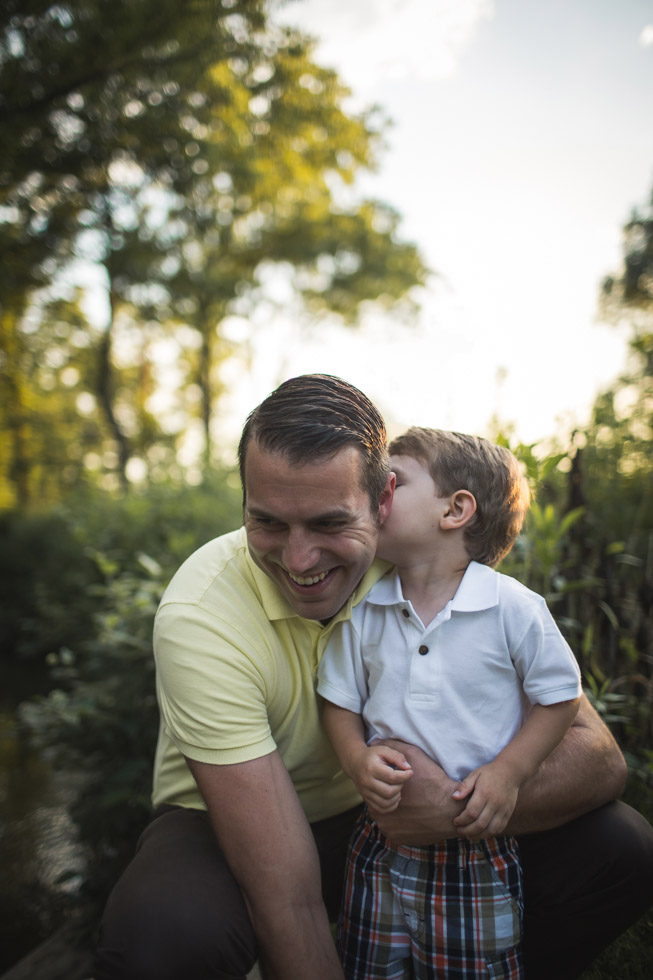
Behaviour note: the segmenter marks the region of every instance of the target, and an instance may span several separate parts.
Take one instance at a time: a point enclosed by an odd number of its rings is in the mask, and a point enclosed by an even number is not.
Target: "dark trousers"
[[[105,911],[93,977],[100,980],[242,980],[257,959],[256,941],[242,896],[219,849],[206,815],[202,811],[164,808],[143,832],[134,858],[112,892]],[[641,815],[623,803],[611,803],[555,830],[519,838],[524,881],[524,956],[526,980],[571,980],[579,975],[600,951],[646,911],[653,900],[653,829]],[[324,897],[331,919],[335,919],[339,905],[347,843],[359,809],[312,825],[321,861]]]

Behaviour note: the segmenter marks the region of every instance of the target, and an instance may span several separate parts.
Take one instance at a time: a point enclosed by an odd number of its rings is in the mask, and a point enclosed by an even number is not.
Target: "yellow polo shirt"
[[[231,764],[259,758],[278,748],[310,822],[326,818],[356,805],[361,800],[351,782],[343,773],[322,729],[315,687],[317,668],[334,625],[350,616],[352,610],[389,566],[376,561],[344,608],[325,626],[297,615],[264,572],[255,565],[249,554],[243,528],[206,543],[183,564],[166,590],[155,619],[154,646],[161,723],[155,761],[153,805],[168,804],[205,808],[184,757],[213,764]]]

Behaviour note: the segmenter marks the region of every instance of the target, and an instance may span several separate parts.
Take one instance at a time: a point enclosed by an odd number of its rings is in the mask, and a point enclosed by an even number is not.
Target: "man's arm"
[[[545,705],[537,703],[533,705],[525,722],[515,736],[492,761],[477,768],[462,780],[459,789],[454,792],[455,799],[466,799],[465,811],[453,821],[460,833],[471,841],[501,834],[507,825],[514,810],[522,786],[535,775],[541,765],[560,742],[570,727],[578,711],[579,698]]]
[[[319,860],[311,831],[283,762],[277,751],[246,763],[220,766],[186,760],[207,805],[213,826],[228,863],[244,894],[260,947],[265,980],[304,980],[309,976],[318,980],[344,980],[329,927],[328,918],[322,899]]]
[[[508,825],[508,832],[514,834],[532,833],[550,829],[568,822],[618,797],[624,790],[627,773],[625,760],[613,736],[584,695],[580,701],[578,713],[569,731],[528,782],[522,786],[513,816]]]
[[[583,695],[575,721],[560,743],[542,764],[534,776],[521,787],[516,807],[506,829],[511,834],[533,833],[550,829],[565,823],[619,796],[625,786],[626,764],[614,738]],[[394,741],[389,743],[404,753],[413,770],[413,778],[404,786],[399,807],[390,814],[372,814],[383,832],[392,842],[421,845],[458,835],[452,820],[462,811],[462,805],[450,796],[458,785],[418,748]]]

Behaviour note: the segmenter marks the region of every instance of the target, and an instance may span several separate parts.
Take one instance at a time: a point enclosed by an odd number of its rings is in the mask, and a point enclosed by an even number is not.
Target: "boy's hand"
[[[468,775],[451,795],[458,800],[468,799],[464,810],[453,821],[460,835],[472,840],[478,840],[500,834],[504,830],[515,807],[520,785],[507,767],[495,762],[480,767]]]
[[[413,774],[409,763],[401,752],[380,744],[374,744],[364,747],[352,762],[352,778],[358,790],[365,801],[370,807],[381,813],[392,812],[400,803],[402,786]]]

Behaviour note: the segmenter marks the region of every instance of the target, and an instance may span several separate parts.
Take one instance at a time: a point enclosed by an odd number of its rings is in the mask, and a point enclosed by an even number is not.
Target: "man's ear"
[[[379,501],[379,519],[381,525],[385,522],[390,512],[396,483],[396,477],[393,471],[388,475],[388,481]]]
[[[440,527],[443,529],[458,529],[464,527],[471,519],[476,511],[477,507],[476,501],[474,496],[469,490],[458,490],[450,497],[445,510],[440,521]]]

